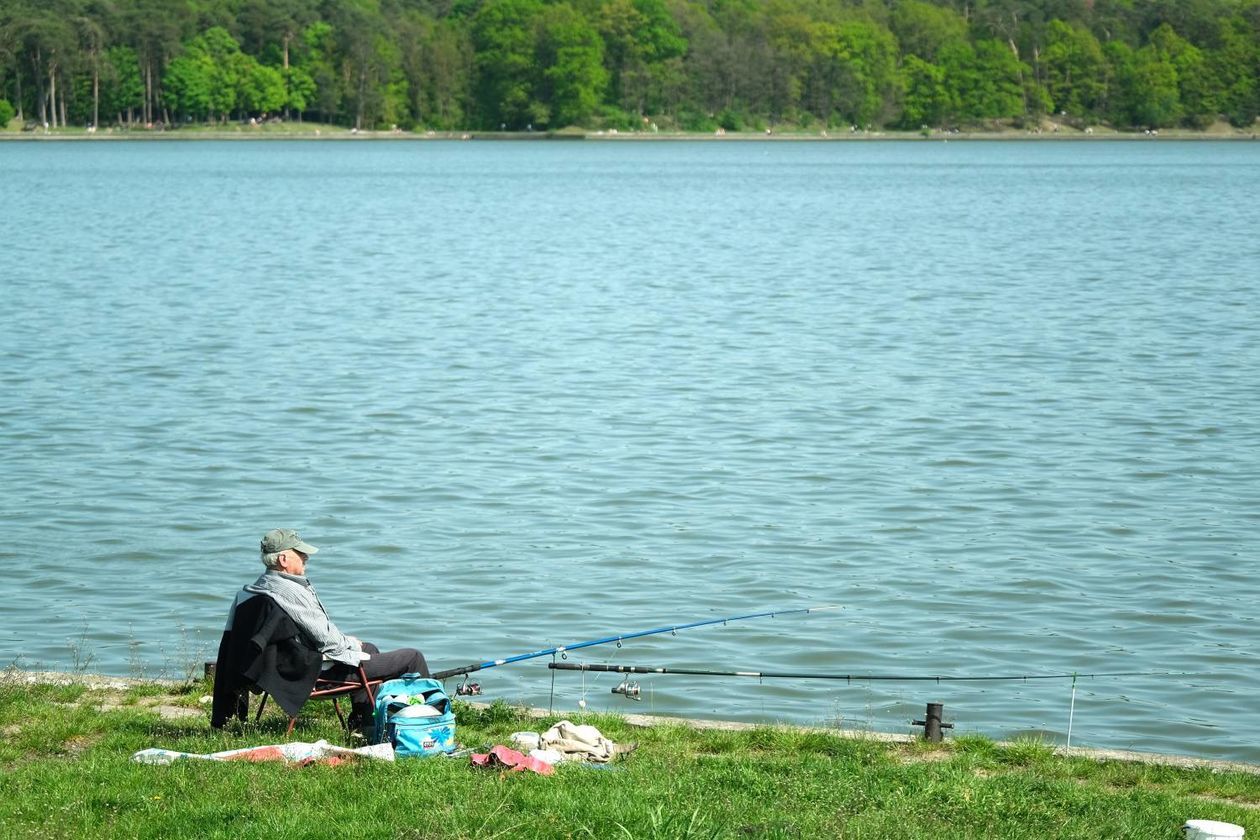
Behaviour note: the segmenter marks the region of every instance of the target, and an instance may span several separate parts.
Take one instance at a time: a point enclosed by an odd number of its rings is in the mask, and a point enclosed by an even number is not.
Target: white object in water
[[[1244,837],[1245,829],[1235,824],[1212,820],[1188,820],[1182,827],[1183,836],[1188,840],[1239,840]]]

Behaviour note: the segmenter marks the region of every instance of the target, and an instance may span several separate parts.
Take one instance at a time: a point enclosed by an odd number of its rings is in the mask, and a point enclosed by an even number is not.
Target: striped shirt
[[[228,629],[232,624],[236,605],[251,597],[265,595],[273,599],[321,652],[325,660],[356,666],[370,656],[362,650],[357,640],[352,640],[339,630],[329,617],[316,592],[307,578],[269,569],[253,583],[246,586],[238,594],[228,618]]]

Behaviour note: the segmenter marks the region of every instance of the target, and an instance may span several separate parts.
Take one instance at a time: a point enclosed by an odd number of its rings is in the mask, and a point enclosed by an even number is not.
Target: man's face
[[[288,549],[281,553],[280,564],[281,570],[289,574],[300,576],[305,575],[305,569],[308,558],[308,555],[294,549]]]

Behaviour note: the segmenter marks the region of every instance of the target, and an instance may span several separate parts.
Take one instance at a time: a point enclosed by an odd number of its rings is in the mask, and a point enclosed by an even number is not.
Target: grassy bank
[[[586,719],[619,743],[636,742],[638,749],[606,769],[561,764],[553,778],[473,769],[465,759],[433,759],[310,768],[189,761],[161,767],[132,763],[133,752],[155,746],[200,753],[282,741],[287,720],[277,712],[254,724],[217,732],[208,728],[205,684],[178,686],[78,680],[66,685],[31,684],[18,672],[0,678],[0,826],[5,837],[401,837],[434,838],[553,837],[636,838],[848,837],[1175,838],[1186,818],[1225,820],[1260,836],[1260,775],[1056,756],[1050,747],[1031,742],[1004,746],[970,736],[937,747],[772,728],[733,732],[675,726],[637,727],[620,717],[592,716]],[[503,706],[460,707],[457,712],[459,742],[470,747],[506,742],[511,732],[550,725]],[[294,739],[344,742],[329,703],[309,704]]]

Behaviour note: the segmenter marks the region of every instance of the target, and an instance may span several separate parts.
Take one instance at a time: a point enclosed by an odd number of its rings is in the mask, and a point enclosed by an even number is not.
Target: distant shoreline
[[[929,133],[909,131],[833,132],[731,132],[722,134],[691,132],[606,132],[602,131],[518,132],[433,132],[353,131],[346,129],[314,129],[307,131],[252,129],[243,128],[218,130],[187,129],[110,131],[90,134],[81,129],[42,131],[0,131],[0,142],[231,141],[325,141],[344,142],[487,141],[712,142],[884,142],[1015,141],[1021,142],[1122,141],[1256,141],[1260,132],[1235,129],[1202,131],[1173,129],[1156,132],[1124,132],[1107,129],[1089,133],[1075,129],[1034,132],[1014,130],[990,131],[933,131]]]

